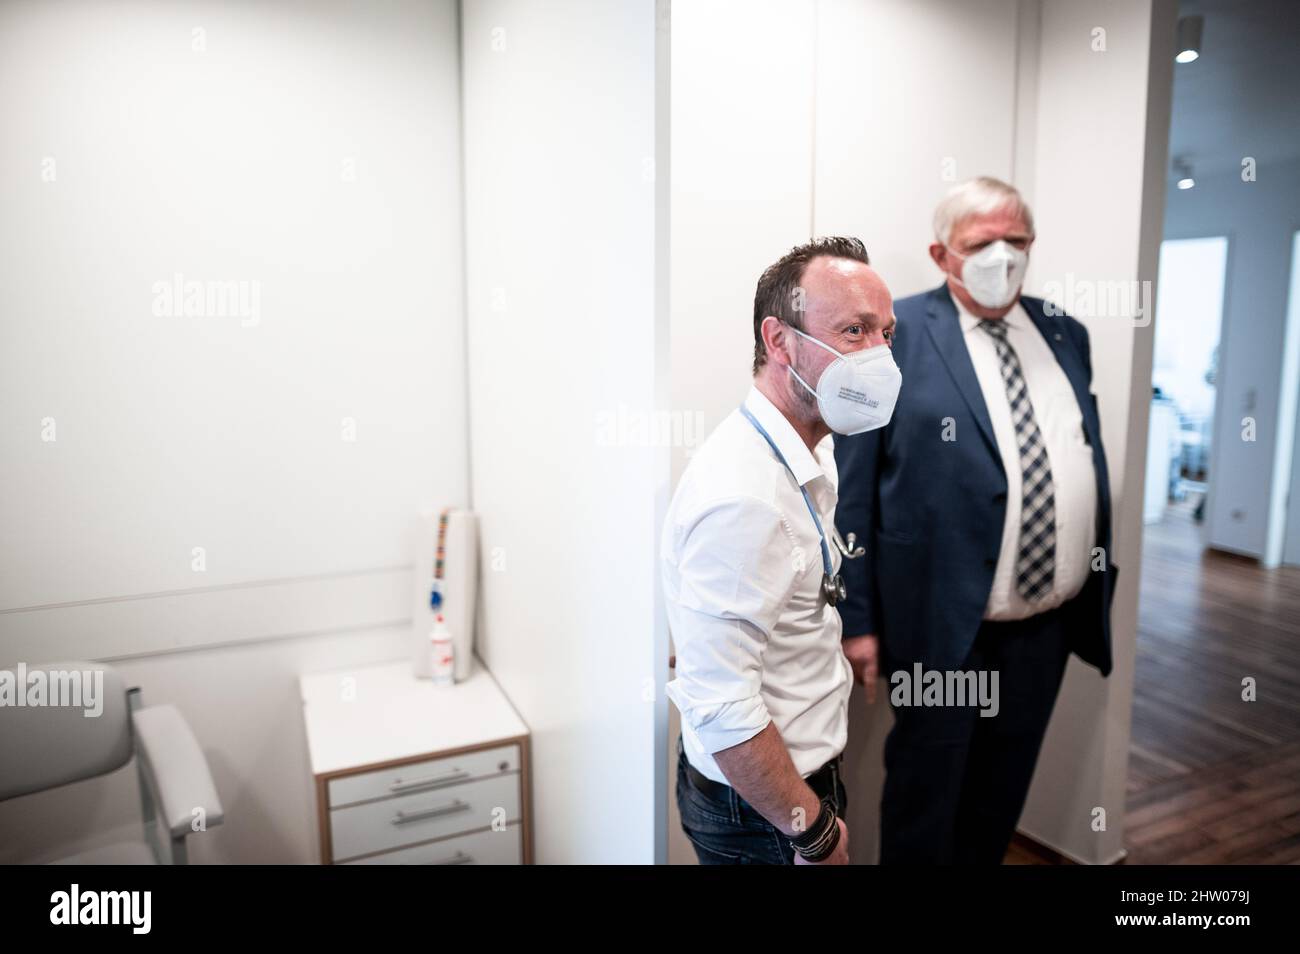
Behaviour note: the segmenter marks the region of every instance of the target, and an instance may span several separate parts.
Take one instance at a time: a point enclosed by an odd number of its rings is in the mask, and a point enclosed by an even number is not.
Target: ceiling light
[[[1199,58],[1201,43],[1204,16],[1194,15],[1180,18],[1177,27],[1177,53],[1175,59],[1177,63],[1183,64],[1191,62]]]

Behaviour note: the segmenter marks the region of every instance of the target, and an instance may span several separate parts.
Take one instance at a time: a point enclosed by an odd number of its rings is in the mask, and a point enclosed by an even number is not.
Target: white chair
[[[40,670],[59,678],[74,673],[103,672],[102,712],[88,719],[81,705],[0,705],[0,802],[115,771],[136,755],[144,823],[141,840],[113,844],[59,859],[54,864],[187,864],[186,841],[198,808],[208,829],[223,822],[223,810],[205,758],[183,715],[172,705],[143,706],[140,688],[126,688],[121,675],[109,665],[81,660],[27,666],[27,675]],[[163,846],[159,828],[168,832],[169,845]],[[19,673],[9,668],[16,683]]]

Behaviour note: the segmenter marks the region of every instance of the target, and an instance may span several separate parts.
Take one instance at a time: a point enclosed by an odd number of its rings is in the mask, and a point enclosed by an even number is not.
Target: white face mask
[[[792,365],[790,371],[804,388],[816,396],[822,419],[831,430],[841,435],[855,435],[885,426],[891,420],[903,378],[887,343],[843,355],[824,343],[790,326],[791,330],[835,355],[838,359],[824,368],[815,390],[802,379]]]
[[[1010,304],[1016,297],[1022,284],[1027,267],[1027,253],[1010,245],[1001,239],[964,258],[961,281],[952,276],[953,281],[966,288],[974,302],[988,309],[1000,309]]]

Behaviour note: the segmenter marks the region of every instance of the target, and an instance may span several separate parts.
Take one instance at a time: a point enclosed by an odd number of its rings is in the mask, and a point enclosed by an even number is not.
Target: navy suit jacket
[[[895,302],[896,330],[892,353],[903,374],[897,407],[888,426],[856,436],[835,436],[835,452],[840,481],[835,523],[842,536],[855,532],[866,555],[842,563],[849,598],[839,604],[845,637],[873,633],[881,638],[886,657],[901,666],[919,662],[930,669],[959,669],[974,643],[989,596],[1003,533],[1008,484],[982,392],[963,337],[956,307],[945,285]],[[1054,354],[1074,390],[1093,455],[1097,489],[1097,545],[1105,550],[1104,569],[1094,569],[1066,616],[1072,651],[1107,676],[1111,669],[1110,611],[1117,569],[1111,561],[1111,500],[1096,399],[1092,392],[1089,341],[1086,328],[1072,317],[1046,315],[1043,300],[1025,296],[1019,300]]]

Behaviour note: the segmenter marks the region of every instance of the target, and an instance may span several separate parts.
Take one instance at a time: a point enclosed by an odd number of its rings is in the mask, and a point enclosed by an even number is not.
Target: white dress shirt
[[[684,751],[691,765],[712,780],[727,783],[712,754],[750,739],[772,722],[780,732],[797,771],[805,778],[843,751],[847,736],[847,704],[852,684],[852,670],[842,652],[840,615],[822,596],[823,564],[820,537],[799,487],[806,487],[827,533],[833,571],[838,572],[841,556],[831,539],[838,478],[829,434],[812,453],[782,413],[754,387],[744,402],[785,457],[790,470],[780,462],[755,426],[736,409],[694,453],[673,497],[663,529],[661,557],[668,618],[676,652],[676,676],[665,689],[681,713]]]
[[[1030,604],[1015,587],[1022,503],[1022,474],[1018,441],[993,336],[979,327],[980,320],[957,304],[963,334],[990,417],[1008,483],[1004,530],[992,587],[984,618],[991,620],[1019,620],[1053,608],[1076,596],[1087,581],[1096,535],[1096,478],[1092,450],[1085,438],[1082,416],[1073,388],[1053,352],[1019,302],[1001,320],[1007,324],[1007,340],[1019,358],[1033,412],[1045,446],[1051,470],[1056,524],[1055,575],[1051,594]]]

